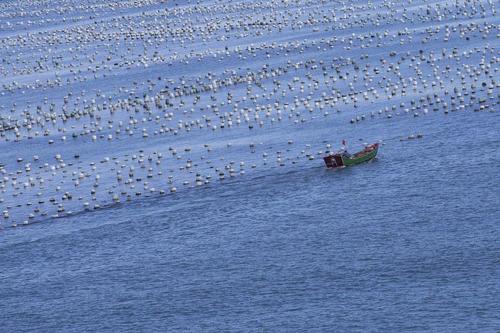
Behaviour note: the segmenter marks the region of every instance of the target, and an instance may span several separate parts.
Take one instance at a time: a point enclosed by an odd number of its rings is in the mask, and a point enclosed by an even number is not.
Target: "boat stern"
[[[336,168],[344,166],[344,163],[342,157],[338,154],[333,154],[326,156],[323,158],[326,166],[328,168]]]

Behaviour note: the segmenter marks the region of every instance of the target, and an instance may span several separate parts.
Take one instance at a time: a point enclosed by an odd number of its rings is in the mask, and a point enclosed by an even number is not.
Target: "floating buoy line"
[[[161,196],[180,195],[185,189],[200,188],[278,169],[302,168],[306,165],[321,165],[321,156],[338,148],[343,137],[359,143],[377,140],[387,143],[425,139],[426,132],[420,121],[431,118],[437,123],[450,116],[459,121],[462,114],[494,114],[499,103],[497,13],[493,1],[431,3],[423,1],[354,4],[344,1],[312,3],[306,1],[284,2],[242,2],[222,1],[206,4],[190,1],[182,6],[151,0],[139,0],[132,2],[85,3],[77,7],[58,5],[51,0],[43,8],[31,1],[22,2],[15,10],[8,4],[0,4],[0,191],[1,229],[20,226]],[[387,127],[399,122],[407,127],[402,135],[384,138],[385,134],[359,140],[360,133],[376,133],[372,126]]]

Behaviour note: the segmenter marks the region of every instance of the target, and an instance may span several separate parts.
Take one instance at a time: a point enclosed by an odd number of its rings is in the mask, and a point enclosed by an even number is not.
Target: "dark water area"
[[[172,196],[154,198],[2,232],[0,250],[0,310],[4,332],[32,332],[278,331],[421,332],[497,332],[500,326],[500,244],[498,176],[499,172],[498,117],[482,113],[467,117],[468,122],[456,115],[430,127],[424,139],[401,142],[394,140],[382,146],[378,160],[359,166],[338,171],[327,171],[319,164],[284,172],[273,172],[257,177],[245,177]]]

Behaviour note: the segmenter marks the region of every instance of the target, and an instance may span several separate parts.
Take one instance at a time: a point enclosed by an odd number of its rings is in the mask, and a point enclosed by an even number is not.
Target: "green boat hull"
[[[344,156],[342,156],[342,161],[343,159],[344,166],[351,166],[359,164],[366,162],[375,158],[378,152],[378,146],[377,148],[370,152],[358,157],[353,157],[349,158]]]
[[[341,168],[355,165],[363,163],[371,160],[375,158],[378,152],[379,144],[375,143],[365,147],[365,149],[353,155],[348,155],[344,153],[329,154],[323,158],[327,168]]]

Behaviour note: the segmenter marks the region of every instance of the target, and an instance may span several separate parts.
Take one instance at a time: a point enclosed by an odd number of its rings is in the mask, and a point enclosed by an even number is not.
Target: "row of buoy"
[[[0,11],[20,19],[0,20],[1,67],[0,141],[8,149],[0,151],[0,200],[3,226],[28,225],[39,220],[98,209],[151,196],[166,195],[275,169],[297,168],[302,164],[320,163],[323,155],[336,149],[335,144],[322,141],[331,137],[304,138],[302,134],[320,127],[323,123],[332,125],[332,135],[338,131],[350,131],[354,137],[358,128],[367,128],[367,122],[390,123],[402,115],[408,123],[419,124],[419,119],[439,113],[496,111],[499,101],[497,74],[495,7],[488,3],[421,4],[413,1],[408,4],[370,2],[357,5],[310,5],[298,0],[293,6],[279,2],[218,2],[210,5],[190,2],[178,7],[161,4],[159,8],[142,12],[141,7],[153,4],[148,0],[137,0],[131,9],[129,3],[110,3],[109,12],[93,4],[84,4],[78,8],[64,8],[65,13],[80,10],[97,11],[102,19],[118,8],[133,11],[111,20],[85,20],[48,17],[45,7],[30,12],[31,3],[22,3],[15,13],[0,3]],[[418,132],[401,138],[410,141],[424,137]]]

